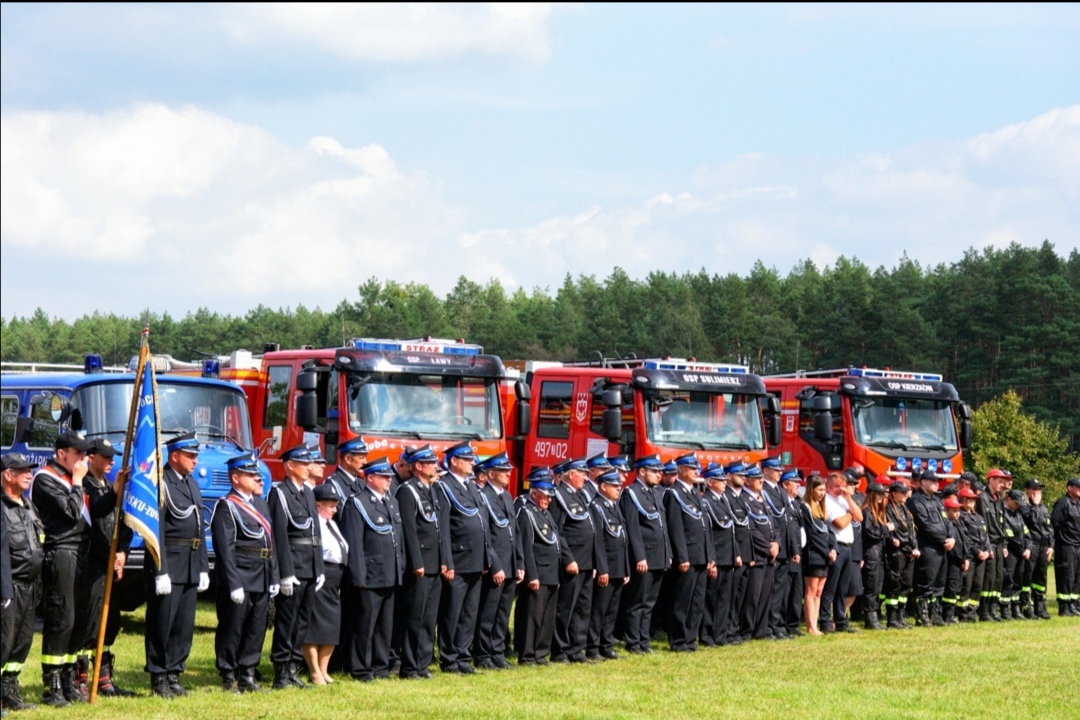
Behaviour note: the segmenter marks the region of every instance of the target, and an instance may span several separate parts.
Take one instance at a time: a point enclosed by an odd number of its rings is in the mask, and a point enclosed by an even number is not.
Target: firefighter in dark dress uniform
[[[473,647],[473,657],[476,667],[484,669],[507,669],[511,667],[507,659],[510,613],[517,585],[525,578],[521,543],[517,532],[513,500],[508,491],[509,478],[513,467],[505,453],[499,453],[478,464],[476,468],[478,476],[484,480],[480,495],[487,513],[490,542],[493,553],[498,557],[503,572],[484,574],[481,585],[478,621]]]
[[[201,493],[192,475],[197,462],[199,443],[194,431],[179,435],[165,444],[169,462],[162,475],[161,494],[160,532],[163,542],[160,568],[157,575],[147,572],[146,649],[146,670],[151,676],[151,689],[154,694],[168,698],[187,695],[180,682],[191,648],[194,631],[197,594],[209,587],[209,566],[206,546]]]
[[[557,603],[556,626],[552,649],[552,662],[582,663],[586,661],[586,648],[595,574],[606,573],[606,555],[603,551],[602,541],[589,510],[589,500],[583,491],[587,475],[587,468],[585,459],[574,459],[563,464],[563,481],[556,485],[555,498],[549,508],[560,542],[560,557],[561,575]]]
[[[349,548],[349,580],[357,591],[359,605],[342,610],[357,614],[350,663],[352,678],[366,682],[379,678],[389,678],[391,666],[391,640],[393,629],[396,590],[402,583],[405,564],[405,552],[401,516],[397,502],[389,491],[394,474],[387,458],[378,458],[367,463],[363,468],[366,488],[347,501],[342,530]]]
[[[787,639],[787,632],[783,617],[783,607],[788,598],[791,578],[789,571],[792,556],[798,554],[799,546],[790,542],[792,538],[788,528],[793,524],[798,525],[797,516],[788,511],[786,499],[786,491],[778,484],[784,470],[781,459],[777,457],[762,460],[759,466],[765,478],[762,492],[767,508],[779,535],[779,549],[774,562],[775,567],[767,635],[777,639]]]
[[[748,564],[746,590],[740,618],[740,633],[744,639],[761,639],[769,637],[769,617],[771,609],[771,597],[775,572],[775,559],[779,551],[780,534],[768,509],[763,490],[763,473],[754,465],[748,472],[743,497],[749,516],[749,524],[752,541],[752,553]]]
[[[285,478],[275,484],[269,495],[273,540],[280,582],[280,592],[275,604],[274,630],[271,653],[274,672],[273,689],[308,686],[299,676],[300,667],[305,666],[302,649],[315,594],[325,580],[321,544],[321,535],[313,491],[306,485],[307,467],[311,462],[311,455],[305,444],[288,449],[281,454]]]
[[[1031,619],[1037,618],[1047,620],[1051,617],[1046,609],[1047,570],[1053,557],[1053,530],[1050,512],[1042,502],[1043,485],[1039,480],[1032,478],[1025,483],[1025,492],[1028,502],[1021,506],[1021,512],[1031,534],[1032,546],[1032,554],[1025,564],[1020,603],[1024,617]]]
[[[747,575],[750,560],[753,553],[748,509],[743,496],[743,490],[749,465],[740,461],[736,461],[725,466],[725,472],[727,476],[727,486],[724,492],[735,521],[735,537],[741,562],[737,563],[734,572],[734,587],[730,617],[728,621],[728,633],[731,645],[749,639],[742,636],[740,629],[740,615],[746,593]]]
[[[3,552],[3,606],[0,612],[0,681],[2,685],[0,700],[5,710],[24,710],[35,709],[36,705],[24,702],[21,697],[19,676],[32,646],[36,608],[39,598],[38,582],[42,571],[44,552],[40,539],[42,528],[33,510],[24,495],[32,480],[32,471],[39,466],[18,453],[9,453],[0,460],[2,471],[2,536],[4,541]],[[56,706],[68,705],[61,692],[56,698]]]
[[[359,436],[342,443],[338,446],[338,464],[334,472],[324,482],[332,483],[336,488],[341,499],[334,521],[340,525],[345,502],[364,487],[364,482],[361,476],[362,468],[366,461],[368,453],[368,447],[363,439]]]
[[[669,648],[676,652],[689,652],[697,650],[697,639],[703,617],[708,574],[715,565],[710,524],[700,492],[700,465],[695,455],[691,452],[676,459],[676,481],[664,496],[665,516],[672,553],[672,568],[670,572],[673,578],[671,617],[669,632]]]
[[[449,516],[436,502],[433,487],[439,473],[438,459],[429,445],[402,454],[411,468],[411,477],[400,485],[396,495],[402,519],[406,566],[403,582],[403,607],[400,613],[404,618],[400,676],[404,679],[428,679],[432,677],[428,667],[434,658],[435,631],[443,576],[453,577],[453,562],[449,541]]]
[[[1072,477],[1067,480],[1066,493],[1056,501],[1051,516],[1055,534],[1055,577],[1059,612],[1059,616],[1080,616],[1080,478]]]
[[[530,493],[517,510],[516,521],[522,544],[525,574],[520,589],[515,616],[515,630],[514,641],[519,665],[547,665],[556,622],[556,598],[559,586],[560,568],[560,554],[559,541],[552,516],[547,512],[556,491],[547,473],[534,471],[529,476]]]
[[[607,573],[597,573],[593,594],[586,650],[586,657],[590,659],[617,659],[618,655],[614,648],[614,631],[623,587],[629,581],[628,542],[622,511],[618,502],[622,487],[622,475],[612,467],[595,477],[598,493],[590,507],[598,534],[602,543]]]
[[[122,579],[124,566],[133,536],[132,530],[121,521],[119,528],[115,561],[112,569],[107,567],[116,516],[117,496],[112,484],[105,478],[113,465],[118,452],[106,438],[98,438],[92,441],[88,453],[88,472],[83,483],[91,515],[91,535],[88,568],[91,602],[85,650],[92,652],[96,650],[107,573],[113,572],[116,580]],[[121,688],[112,681],[114,658],[111,648],[119,632],[120,618],[120,604],[112,601],[107,620],[98,686],[98,695],[119,697],[134,696],[133,692]],[[83,661],[78,664],[92,673],[90,662]]]
[[[781,602],[781,623],[789,640],[804,635],[799,627],[802,621],[804,588],[802,567],[803,563],[801,511],[801,503],[799,492],[802,479],[797,469],[792,468],[785,471],[780,476],[779,485],[785,492],[785,502],[787,506],[787,543],[789,550],[789,561],[787,565],[788,580],[786,599]]]
[[[703,506],[711,526],[710,531],[713,546],[714,568],[708,572],[705,608],[699,642],[708,647],[727,645],[734,641],[729,632],[732,602],[735,588],[735,565],[742,562],[735,536],[735,519],[725,494],[727,477],[723,467],[711,462],[702,473],[707,488],[703,496]]]
[[[41,703],[55,706],[88,700],[88,695],[79,688],[76,667],[76,655],[85,643],[89,617],[85,610],[89,603],[89,580],[86,567],[90,533],[90,515],[82,482],[88,469],[85,453],[90,443],[72,431],[59,434],[55,443],[56,453],[38,471],[31,486],[30,497],[37,515],[43,525],[45,538],[44,545],[43,586],[45,600],[41,658],[44,690]]]
[[[484,572],[498,573],[503,571],[498,558],[491,551],[488,530],[488,514],[483,509],[479,489],[471,479],[476,456],[472,447],[466,442],[447,448],[443,459],[449,471],[439,478],[434,494],[441,511],[447,517],[454,571],[452,578],[445,574],[441,593],[438,629],[439,661],[441,670],[448,673],[471,674],[476,671],[471,663],[471,648],[476,626],[479,606],[481,578]]]
[[[662,463],[658,455],[649,455],[637,459],[634,464],[637,480],[625,488],[619,500],[629,540],[631,571],[629,584],[625,592],[625,608],[624,639],[627,650],[633,654],[650,653],[650,623],[659,593],[663,575],[671,565],[671,552],[659,486],[662,470]]]
[[[261,496],[262,478],[257,456],[250,452],[228,459],[227,464],[232,491],[215,503],[210,525],[215,550],[216,604],[218,624],[215,635],[216,666],[225,691],[242,693],[262,690],[255,678],[266,633],[270,599],[277,595],[280,587],[274,551],[270,508]]]

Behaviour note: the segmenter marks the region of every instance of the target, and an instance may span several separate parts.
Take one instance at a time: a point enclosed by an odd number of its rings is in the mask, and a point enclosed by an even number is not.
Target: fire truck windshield
[[[680,390],[648,391],[645,400],[647,438],[651,443],[662,446],[683,447],[705,450],[756,450],[765,448],[758,398],[750,395],[721,394]]]
[[[252,448],[250,423],[244,394],[224,388],[201,384],[171,383],[159,378],[157,383],[159,420],[163,435],[176,432],[196,431],[201,442],[219,443],[225,441],[243,448]],[[123,442],[126,433],[134,385],[129,383],[104,383],[81,387],[73,393],[72,404],[81,414],[84,432],[88,438],[106,437],[114,443]]]
[[[496,439],[502,437],[502,430],[496,379],[403,373],[351,375],[349,395],[349,427],[356,434],[402,436],[420,439]]]
[[[852,400],[852,412],[855,438],[865,446],[901,450],[919,449],[941,451],[956,451],[958,446],[951,405],[943,401],[912,398],[885,397],[881,398]]]

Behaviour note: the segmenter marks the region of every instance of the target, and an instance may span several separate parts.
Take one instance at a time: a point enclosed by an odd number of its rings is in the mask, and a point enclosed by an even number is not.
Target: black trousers
[[[587,657],[596,657],[601,654],[609,654],[614,650],[615,635],[615,627],[624,583],[622,578],[615,578],[610,580],[606,587],[594,586],[586,651]]]
[[[863,593],[865,608],[876,613],[884,599],[882,591],[884,586],[885,570],[882,558],[878,555],[865,557],[861,571],[863,586]]]
[[[446,670],[462,665],[469,665],[471,658],[471,647],[476,626],[479,603],[481,573],[456,573],[452,582],[444,580],[441,593],[438,626],[438,640],[440,668]]]
[[[227,588],[218,587],[216,595],[216,604],[218,624],[215,633],[216,666],[220,674],[231,673],[236,674],[245,669],[255,667],[259,664],[266,633],[270,599],[268,592],[255,593],[247,591],[241,604],[231,601]]]
[[[1004,603],[1016,602],[1019,598],[1022,581],[1024,562],[1023,557],[1017,553],[1010,551],[1008,556],[1004,558],[1004,577],[1001,591],[1000,600]]]
[[[828,569],[827,579],[822,592],[819,624],[824,625],[831,622],[835,624],[836,629],[846,628],[847,624],[845,591],[849,583],[849,575],[851,571],[850,552],[850,546],[838,544],[836,560]]]
[[[300,578],[300,584],[293,587],[293,595],[286,597],[280,593],[275,599],[274,633],[272,642],[270,659],[275,664],[294,662],[303,662],[302,644],[306,634],[315,594],[315,581],[310,578]]]
[[[552,660],[559,661],[574,656],[584,656],[587,641],[589,621],[591,612],[594,582],[591,569],[570,575],[562,571],[557,601],[556,622],[552,648]]]
[[[5,674],[19,674],[30,652],[33,640],[35,617],[38,595],[36,582],[30,582],[13,579],[14,595],[9,605],[0,612],[0,670]]]
[[[650,623],[659,594],[664,574],[664,570],[651,570],[644,573],[632,572],[626,592],[626,613],[624,627],[624,639],[627,650],[648,649],[650,641]]]
[[[391,659],[390,649],[393,632],[396,586],[384,588],[362,588],[357,592],[360,603],[357,621],[354,626],[355,634],[351,645],[352,655],[350,663],[351,673],[354,678],[364,680],[389,677]]]
[[[496,585],[491,578],[491,573],[482,576],[477,626],[473,646],[473,659],[477,664],[506,659],[510,611],[513,603],[516,587],[515,578],[508,576],[501,585]]]
[[[104,603],[104,593],[106,581],[106,574],[104,566],[92,565],[88,572],[88,595],[89,599],[85,649],[92,652],[96,650],[97,637],[99,633],[102,608]],[[119,632],[120,620],[120,610],[114,596],[110,603],[109,613],[106,619],[106,630],[103,647],[108,648],[114,643]]]
[[[942,598],[943,602],[947,604],[959,605],[961,596],[963,591],[964,573],[961,563],[947,559],[945,564],[946,566],[946,580]]]
[[[735,588],[735,578],[734,567],[717,567],[717,577],[706,581],[705,606],[699,638],[706,644],[712,643],[717,645],[726,644],[732,639],[729,634],[732,600]]]
[[[944,592],[944,573],[946,569],[946,560],[944,551],[940,548],[931,546],[920,546],[920,557],[916,559],[914,579],[914,597],[922,599],[929,599],[942,596]]]
[[[898,550],[886,554],[886,576],[883,590],[888,603],[892,606],[905,606],[912,590],[914,570],[914,562],[907,551]]]
[[[86,610],[90,604],[87,564],[88,542],[76,546],[50,547],[45,550],[43,570],[44,606],[41,661],[43,665],[62,665],[71,661],[70,656],[76,655],[87,643],[90,615]]]
[[[1059,601],[1075,601],[1080,600],[1080,547],[1067,545],[1059,542],[1055,550],[1055,577],[1056,591]]]
[[[671,602],[671,619],[669,625],[669,645],[672,650],[682,650],[695,645],[703,618],[707,578],[706,565],[691,565],[686,572],[680,572],[678,568],[673,568],[667,573],[672,583]]]
[[[1047,576],[1049,564],[1047,557],[1048,547],[1039,547],[1032,550],[1032,554],[1025,564],[1022,592],[1031,592],[1033,598],[1040,599],[1045,597],[1047,586]]]
[[[980,599],[982,586],[983,586],[986,563],[985,559],[981,561],[976,558],[972,558],[969,563],[969,567],[963,576],[960,601],[964,607],[978,607]]]
[[[790,580],[784,610],[784,625],[789,636],[797,633],[803,617],[803,600],[805,591],[804,587],[801,564],[791,562],[788,567],[788,573]]]
[[[558,585],[541,585],[537,591],[530,590],[524,582],[520,587],[517,607],[515,613],[515,633],[514,640],[519,664],[533,663],[546,658],[550,652],[556,622],[557,596],[559,589]]]
[[[746,590],[740,614],[739,634],[744,639],[753,638],[757,639],[764,638],[768,633],[768,620],[771,610],[771,597],[775,571],[775,567],[765,563],[760,563],[746,569]]]
[[[154,594],[154,574],[149,571],[146,575],[147,585],[146,628],[145,634],[146,672],[154,674],[165,673],[183,673],[191,649],[194,631],[197,596],[197,583],[174,583],[170,594],[161,596]]]
[[[786,558],[775,562],[775,568],[770,613],[768,622],[770,633],[781,631],[786,632],[784,620],[784,609],[787,601],[790,584],[790,574],[788,570],[791,561]]]
[[[441,594],[442,580],[439,574],[430,574],[418,577],[409,572],[405,579],[402,595],[404,602],[404,606],[399,614],[405,618],[401,653],[401,675],[408,677],[414,676],[429,666],[434,658],[435,631]]]
[[[649,631],[650,638],[657,637],[661,631],[667,634],[671,634],[673,598],[675,582],[673,572],[677,573],[677,568],[672,568],[672,572],[665,573],[661,581],[655,610],[650,620]]]
[[[1004,544],[994,544],[991,556],[987,558],[982,593],[983,597],[994,600],[1000,599],[1004,582],[1005,572]]]

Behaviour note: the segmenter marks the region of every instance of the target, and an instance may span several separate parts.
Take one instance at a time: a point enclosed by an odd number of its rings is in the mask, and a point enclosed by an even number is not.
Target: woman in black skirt
[[[324,685],[333,682],[328,670],[330,658],[340,638],[341,610],[340,588],[343,572],[347,565],[348,545],[333,519],[341,499],[334,483],[324,483],[317,486],[314,491],[321,530],[321,541],[324,564],[325,581],[316,594],[302,650],[309,670],[310,682],[315,685]]]
[[[803,571],[805,591],[804,600],[804,616],[809,635],[823,635],[818,626],[818,619],[822,593],[828,573],[828,565],[835,561],[837,554],[836,538],[829,528],[829,523],[826,516],[825,501],[826,490],[824,477],[813,473],[808,478],[802,506],[802,523],[806,538],[806,544],[803,556]]]

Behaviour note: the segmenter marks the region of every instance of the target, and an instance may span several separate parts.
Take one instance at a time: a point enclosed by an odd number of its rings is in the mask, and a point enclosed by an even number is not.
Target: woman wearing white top
[[[340,586],[348,555],[348,545],[333,519],[341,499],[334,483],[324,483],[317,486],[314,491],[321,532],[321,542],[325,571],[325,581],[322,587],[316,594],[302,650],[309,670],[311,684],[324,685],[333,682],[328,671],[328,666],[332,653],[340,638],[341,611]]]

